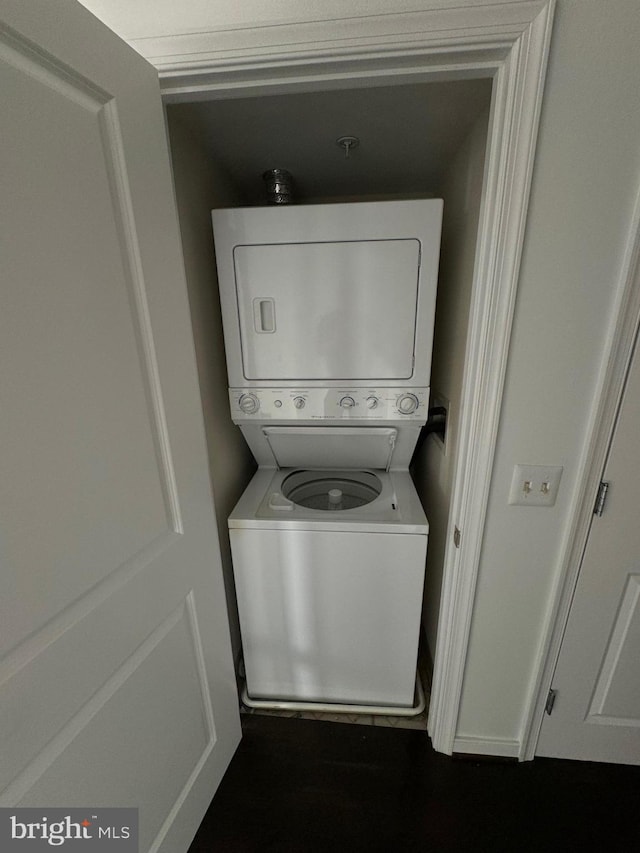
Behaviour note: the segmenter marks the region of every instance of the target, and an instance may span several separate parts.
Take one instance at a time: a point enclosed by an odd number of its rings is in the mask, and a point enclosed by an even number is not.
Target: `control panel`
[[[332,388],[328,389],[314,388],[278,388],[229,389],[231,413],[233,421],[280,420],[371,420],[375,421],[402,420],[426,421],[429,396],[429,388]]]

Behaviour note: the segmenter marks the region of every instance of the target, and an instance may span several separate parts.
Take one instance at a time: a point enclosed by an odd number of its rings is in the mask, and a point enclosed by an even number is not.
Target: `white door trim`
[[[600,374],[591,414],[587,441],[580,461],[577,497],[564,545],[561,565],[548,613],[532,681],[523,732],[521,760],[529,760],[534,757],[544,713],[545,705],[560,651],[562,640],[590,529],[596,497],[612,438],[637,335],[640,329],[640,191],[639,187],[623,257],[615,304],[607,336]]]
[[[165,101],[182,101],[407,82],[421,80],[492,77],[494,82],[461,408],[459,452],[455,470],[428,731],[437,750],[450,754],[453,750],[502,397],[537,132],[555,0],[508,0],[504,2],[438,0],[438,7],[418,12],[343,19],[339,23],[340,38],[336,38],[336,21],[293,23],[138,40],[131,43],[158,67]],[[463,532],[459,549],[452,544],[454,526]]]

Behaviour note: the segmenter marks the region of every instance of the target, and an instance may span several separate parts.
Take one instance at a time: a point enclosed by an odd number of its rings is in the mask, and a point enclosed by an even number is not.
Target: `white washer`
[[[230,517],[229,524],[248,692],[250,699],[397,707],[413,707],[421,607],[428,533],[428,524],[408,471],[274,469],[259,469]]]
[[[266,415],[278,398],[261,389],[254,390],[264,419],[242,424],[243,431],[256,457],[279,467],[260,467],[229,518],[229,526],[249,702],[298,702],[363,706],[374,711],[415,708],[414,692],[428,531],[428,524],[407,467],[420,427],[417,413],[408,414],[405,421],[385,420],[389,413],[382,404],[378,410],[379,421],[332,421],[312,415],[325,412],[326,398],[310,396],[305,424],[274,423]],[[369,389],[366,393],[383,395],[379,389]],[[388,399],[397,401],[398,395],[392,390]],[[355,400],[359,400],[358,390],[350,389]]]

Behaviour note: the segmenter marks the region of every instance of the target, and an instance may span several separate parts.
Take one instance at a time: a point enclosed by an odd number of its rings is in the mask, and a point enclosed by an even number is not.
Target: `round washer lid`
[[[340,511],[358,508],[370,503],[378,497],[382,490],[382,483],[376,475],[367,471],[334,471],[302,470],[290,473],[282,482],[282,493],[287,499],[300,506],[313,510]]]

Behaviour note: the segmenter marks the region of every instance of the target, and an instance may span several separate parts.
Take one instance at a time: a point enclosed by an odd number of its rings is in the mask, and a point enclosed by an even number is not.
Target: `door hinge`
[[[609,488],[609,482],[605,481],[601,481],[599,485],[594,508],[594,514],[599,517],[603,515]]]
[[[549,715],[551,715],[556,699],[557,694],[557,690],[553,689],[550,689],[547,698],[545,706],[545,712]]]
[[[461,532],[457,526],[454,529],[453,539],[455,547],[458,548],[460,547],[461,537]]]

